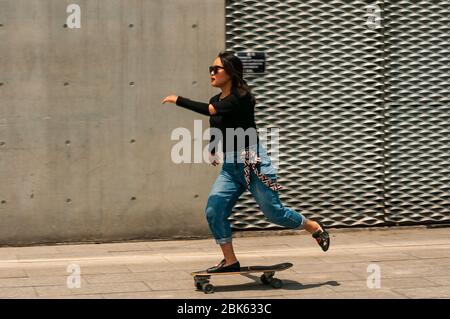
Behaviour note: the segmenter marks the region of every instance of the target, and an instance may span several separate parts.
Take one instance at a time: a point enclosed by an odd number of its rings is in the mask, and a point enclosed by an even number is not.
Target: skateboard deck
[[[276,265],[264,266],[253,266],[241,267],[239,272],[208,273],[206,270],[194,272],[190,273],[194,278],[194,284],[197,289],[201,290],[205,293],[214,293],[214,286],[209,282],[212,275],[213,276],[242,275],[250,273],[262,273],[260,279],[263,284],[272,286],[272,287],[277,289],[282,287],[283,283],[280,279],[274,277],[275,272],[285,270],[290,268],[294,265],[291,263],[281,263]]]

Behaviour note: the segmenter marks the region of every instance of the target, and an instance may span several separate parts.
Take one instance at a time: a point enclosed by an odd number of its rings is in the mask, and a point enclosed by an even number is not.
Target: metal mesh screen
[[[273,1],[240,0],[226,2],[227,49],[235,51],[265,51],[267,60],[265,74],[245,76],[257,98],[256,114],[258,126],[262,128],[279,128],[279,180],[286,188],[279,193],[283,204],[303,213],[306,217],[319,219],[329,226],[379,225],[388,222],[449,220],[449,155],[448,50],[448,20],[448,5],[433,0],[433,5],[407,5],[402,1],[392,4],[386,1]],[[249,193],[245,193],[238,202],[230,219],[234,229],[257,229],[278,227],[267,221]],[[415,157],[406,155],[407,148],[429,150],[428,139],[434,139],[432,156],[421,156],[421,163],[430,167],[421,173],[423,186],[417,190],[417,182],[401,188],[405,196],[398,195],[396,184],[408,179],[417,180],[418,175],[406,175],[418,165]],[[381,26],[373,28],[367,25],[369,7],[376,3],[381,11]],[[428,127],[407,136],[408,126],[414,123],[414,118]],[[415,41],[421,31],[424,48],[420,50]],[[418,6],[423,20],[414,20]],[[428,56],[419,59],[425,52]],[[433,19],[431,26],[426,23]]]
[[[450,85],[450,3],[446,1],[386,1],[385,5],[386,71],[387,92],[386,97],[387,144],[386,220],[397,224],[412,223],[430,223],[450,220],[450,101],[448,89]]]

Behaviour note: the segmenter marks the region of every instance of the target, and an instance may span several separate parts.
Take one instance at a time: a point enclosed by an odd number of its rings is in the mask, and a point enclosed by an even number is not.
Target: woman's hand
[[[214,154],[209,153],[209,159],[210,165],[211,163],[214,167],[215,166],[219,165],[222,161],[223,160],[220,155],[217,152]]]
[[[174,95],[170,95],[166,97],[162,100],[162,104],[167,103],[165,102],[176,103],[178,96]]]

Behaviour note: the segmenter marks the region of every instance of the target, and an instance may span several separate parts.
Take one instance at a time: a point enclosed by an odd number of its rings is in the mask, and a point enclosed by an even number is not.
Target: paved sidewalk
[[[437,228],[413,227],[409,228],[338,230],[331,229],[332,239],[330,251],[325,254],[306,232],[292,232],[288,235],[269,233],[263,236],[235,238],[235,248],[242,265],[272,264],[282,262],[293,262],[294,268],[278,273],[278,278],[283,279],[285,283],[284,287],[277,290],[259,284],[259,276],[229,276],[213,277],[212,282],[216,288],[216,293],[208,295],[195,290],[190,272],[211,266],[221,259],[220,251],[212,239],[171,241],[20,247],[0,247],[0,298],[450,298],[450,228]],[[68,288],[67,281],[69,274],[66,268],[72,264],[80,265],[80,288]],[[368,271],[368,266],[370,271],[379,267],[380,273],[380,288],[369,288],[367,278],[376,276]],[[377,281],[368,281],[373,285]]]

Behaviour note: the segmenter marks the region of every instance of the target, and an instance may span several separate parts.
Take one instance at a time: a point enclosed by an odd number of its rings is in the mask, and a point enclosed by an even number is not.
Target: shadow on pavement
[[[212,279],[211,282],[214,286],[214,290],[217,292],[247,291],[257,290],[261,291],[268,290],[274,290],[274,288],[269,285],[265,285],[261,283],[259,276],[250,275],[250,274],[241,275],[246,277],[255,281],[255,282],[233,285],[215,285]],[[328,285],[331,286],[340,286],[340,283],[336,281],[328,281],[320,283],[312,284],[307,284],[305,285],[296,281],[285,279],[283,279],[283,286],[279,290],[303,290],[317,288]]]

